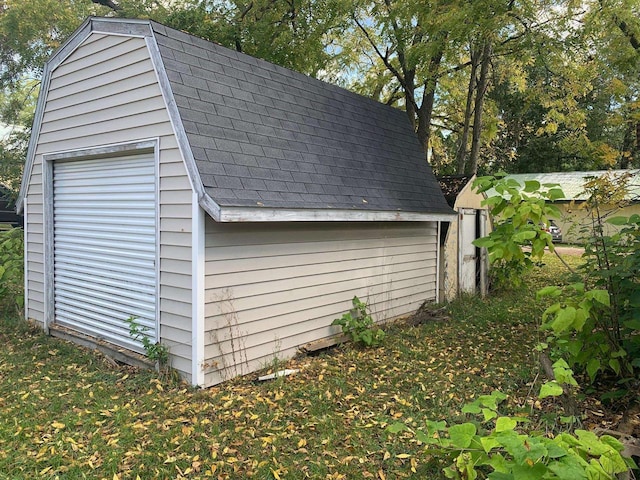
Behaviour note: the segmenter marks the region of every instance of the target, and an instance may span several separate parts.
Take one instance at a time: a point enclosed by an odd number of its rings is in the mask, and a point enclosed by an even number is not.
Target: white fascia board
[[[219,222],[313,222],[326,221],[330,222],[373,221],[391,222],[432,221],[450,222],[455,220],[456,213],[447,214],[394,211],[374,211],[331,209],[286,209],[239,207],[220,207]]]
[[[50,81],[50,72],[49,65],[45,64],[42,77],[39,94],[30,137],[28,147],[21,185],[16,205],[16,210],[18,214],[23,213],[24,207],[24,201],[28,188],[29,179],[30,179],[34,163],[36,146],[44,113],[44,107]]]

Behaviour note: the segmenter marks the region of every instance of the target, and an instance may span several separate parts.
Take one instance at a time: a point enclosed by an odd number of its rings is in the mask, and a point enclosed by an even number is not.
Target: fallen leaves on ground
[[[305,357],[287,363],[287,367],[301,370],[294,376],[257,384],[253,375],[206,390],[196,390],[183,384],[164,382],[152,373],[114,367],[90,352],[47,336],[13,319],[2,320],[0,327],[0,478],[103,478],[108,480],[146,478],[218,478],[326,479],[355,478],[390,479],[417,477],[441,478],[439,459],[430,457],[412,434],[389,434],[385,427],[400,420],[413,430],[422,426],[427,419],[451,421],[462,418],[461,407],[479,395],[498,389],[509,392],[512,408],[530,408],[526,398],[537,373],[532,347],[537,341],[535,327],[543,306],[533,303],[535,276],[524,290],[487,299],[467,298],[449,307],[450,321],[410,327],[399,325],[391,327],[382,348],[360,349],[348,344],[315,357]]]

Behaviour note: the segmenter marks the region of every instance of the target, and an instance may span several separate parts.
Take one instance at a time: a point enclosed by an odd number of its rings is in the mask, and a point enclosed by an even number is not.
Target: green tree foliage
[[[623,205],[627,198],[629,175],[595,178],[586,184],[588,216],[592,222],[585,228],[586,240],[584,262],[579,272],[569,271],[574,278],[572,283],[564,287],[550,286],[538,291],[538,297],[550,297],[556,301],[547,308],[542,318],[541,329],[547,337],[544,349],[548,348],[556,360],[566,359],[569,365],[581,373],[586,373],[592,381],[600,374],[607,373],[620,385],[616,389],[622,396],[628,391],[626,384],[637,382],[640,370],[640,265],[640,214],[627,217],[612,216],[611,210],[605,211],[601,205]],[[487,248],[494,272],[494,278],[502,280],[501,285],[516,283],[519,273],[543,258],[545,248],[554,249],[550,235],[539,228],[540,223],[547,223],[550,216],[557,216],[557,209],[548,203],[564,196],[563,192],[552,185],[542,185],[534,181],[522,185],[511,179],[488,177],[479,177],[474,184],[479,191],[496,192],[486,200],[497,220],[494,231],[488,236],[474,241],[477,246]],[[620,228],[612,234],[605,234],[605,221]]]
[[[0,7],[0,127],[6,126],[8,133],[0,138],[0,177],[13,188],[18,184],[24,160],[44,62],[89,15],[104,15],[134,18],[150,18],[238,50],[314,76],[321,75],[338,53],[331,46],[348,16],[342,7],[346,4],[340,0],[309,0],[301,3],[288,0],[264,0],[225,2],[190,0],[167,2],[159,0],[120,0],[116,1],[86,0],[59,1],[55,0],[6,0]]]
[[[619,30],[610,22],[613,5],[585,4],[572,15],[576,22],[569,22],[566,29],[539,39],[539,54],[522,64],[523,81],[519,85],[513,82],[510,76],[502,76],[489,95],[496,106],[502,127],[487,153],[491,168],[500,167],[512,172],[583,170],[614,168],[628,168],[638,164],[638,97],[640,56],[620,37]]]
[[[35,108],[44,63],[54,50],[58,48],[88,15],[103,15],[108,13],[109,9],[95,5],[89,1],[77,0],[60,2],[56,0],[6,0],[0,4],[0,132],[6,132],[0,135],[0,181],[10,187],[15,191],[19,184]]]
[[[475,179],[474,188],[480,193],[488,192],[489,197],[482,202],[489,206],[494,221],[494,228],[488,236],[475,240],[475,245],[488,251],[495,283],[501,286],[519,284],[523,270],[530,268],[544,256],[545,248],[554,249],[551,236],[543,226],[549,223],[551,218],[558,218],[560,214],[559,209],[549,202],[565,197],[563,191],[554,184],[541,185],[538,181],[527,181],[524,186],[514,179],[509,179],[502,177],[485,176]]]
[[[34,97],[44,61],[89,14],[151,18],[243,52],[333,82],[405,110],[434,169],[441,173],[490,173],[500,169],[519,172],[637,166],[640,159],[640,104],[639,15],[637,2],[630,0],[557,1],[547,0],[492,1],[433,0],[425,3],[409,0],[234,0],[225,3],[212,0],[183,0],[168,2],[157,0],[75,0],[64,2],[49,0],[5,0],[0,9],[0,123],[25,127],[3,141],[2,152],[5,163],[24,157],[23,131],[28,133],[34,98],[24,101],[25,90]]]
[[[510,171],[584,170],[635,165],[638,150],[637,125],[638,53],[633,47],[637,8],[632,2],[557,2],[538,1],[506,2],[472,2],[438,1],[419,5],[401,0],[355,1],[354,21],[361,38],[347,41],[361,49],[357,70],[365,73],[356,76],[352,87],[390,104],[406,109],[433,167],[440,173],[493,172],[500,168]],[[624,62],[616,58],[617,46],[625,42]]]
[[[624,197],[624,180],[616,183],[606,180],[595,180],[587,185],[591,205],[595,209],[592,236],[585,253],[584,282],[571,284],[565,287],[548,286],[538,292],[537,298],[550,297],[557,300],[544,311],[540,331],[548,334],[547,343],[539,344],[539,350],[549,349],[558,359],[549,366],[551,380],[540,387],[539,399],[567,395],[568,388],[579,387],[570,364],[586,372],[592,381],[600,372],[613,371],[620,385],[637,383],[640,319],[640,299],[637,279],[640,268],[640,216],[610,218],[611,222],[624,228],[610,238],[603,235],[602,218],[596,209],[598,204]],[[592,478],[613,479],[637,467],[633,459],[623,457],[623,443],[610,436],[565,426],[566,430],[553,435],[525,427],[531,420],[523,415],[513,417],[501,414],[497,406],[508,396],[495,390],[491,395],[482,395],[462,409],[464,413],[483,416],[482,422],[470,421],[449,426],[444,421],[427,421],[425,427],[412,430],[402,422],[387,427],[391,433],[409,431],[433,453],[448,455],[452,463],[443,470],[446,477],[455,479],[496,478]],[[495,232],[477,241],[476,245],[488,248],[494,267],[529,266],[532,258],[542,258],[545,246],[554,249],[551,240],[536,230],[536,221],[544,221],[554,209],[545,207],[546,201],[563,197],[563,193],[552,185],[543,186],[536,182],[529,182],[523,186],[510,180],[482,177],[475,182],[480,191],[495,191],[495,195],[486,199],[493,213],[500,216]],[[522,244],[529,241],[529,251],[523,252]]]
[[[228,2],[220,2],[208,0],[195,0],[176,10],[166,19],[169,25],[242,52],[312,76],[318,76],[337,53],[331,46],[345,24],[346,13],[344,1],[338,0],[307,0],[296,2],[289,0],[235,0]]]
[[[23,255],[24,245],[24,231],[18,227],[10,230],[0,232],[0,307],[4,313],[8,313],[12,315],[21,310],[24,304],[24,293],[23,289],[24,285],[24,259]]]
[[[62,44],[87,15],[106,14],[109,10],[97,6],[88,1],[75,1],[61,2],[54,0],[5,0],[0,7],[0,86],[4,88],[11,87],[29,77],[39,79],[44,63],[51,53]]]
[[[623,206],[627,203],[630,175],[618,175],[604,176],[587,182],[585,190],[589,195],[587,210],[590,224],[584,233],[586,237],[584,263],[580,271],[583,277],[568,299],[553,305],[548,311],[546,324],[550,325],[557,342],[562,345],[563,354],[571,360],[572,366],[586,372],[593,381],[598,374],[613,373],[621,385],[619,392],[624,393],[628,382],[640,376],[640,215],[635,214],[628,217],[616,216],[616,206]],[[607,233],[605,222],[616,226],[612,233]],[[552,328],[559,323],[566,328]],[[614,206],[606,209],[603,205]]]

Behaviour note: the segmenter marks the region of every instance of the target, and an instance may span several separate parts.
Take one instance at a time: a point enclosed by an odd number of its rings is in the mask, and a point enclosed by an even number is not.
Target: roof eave
[[[255,207],[220,207],[217,217],[213,216],[214,220],[224,223],[257,222],[317,222],[321,221],[328,222],[370,222],[374,221],[389,222],[414,222],[437,221],[450,222],[456,219],[456,213],[441,213],[393,211],[359,210],[333,209],[298,209]]]

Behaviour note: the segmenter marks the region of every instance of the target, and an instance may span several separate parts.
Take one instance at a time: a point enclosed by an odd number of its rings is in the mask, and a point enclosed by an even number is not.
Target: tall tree
[[[512,62],[519,63],[524,50],[533,48],[534,39],[568,15],[564,10],[559,14],[557,4],[551,0],[458,1],[454,0],[433,0],[425,4],[406,0],[355,0],[353,17],[355,23],[368,45],[367,58],[375,58],[390,74],[388,87],[375,90],[393,92],[394,105],[405,107],[427,156],[431,156],[433,166],[441,170],[453,169],[461,173],[476,173],[483,146],[495,132],[496,120],[489,118],[489,129],[484,128],[487,109],[492,110],[494,105],[485,103],[494,78],[492,66],[497,57],[504,63]],[[431,140],[433,131],[440,131],[433,146]],[[460,85],[465,85],[465,92],[461,95]],[[529,51],[524,56],[531,56],[533,52]],[[400,89],[402,96],[394,94]]]
[[[2,182],[15,189],[19,184],[23,164],[39,86],[39,81],[44,63],[53,51],[61,45],[70,33],[74,31],[87,15],[100,13],[105,14],[108,10],[96,6],[87,1],[60,2],[56,0],[4,0],[0,5],[0,125],[6,133],[0,137],[0,176]]]
[[[402,96],[397,98],[396,104],[403,107],[415,129],[425,153],[429,151],[432,118],[436,100],[438,80],[448,60],[449,52],[454,49],[458,41],[457,34],[464,22],[461,13],[461,6],[464,2],[456,0],[437,0],[425,3],[402,0],[356,0],[352,14],[353,22],[365,40],[369,51],[368,58],[374,58],[391,74],[390,79],[398,86]],[[398,88],[390,87],[389,91],[398,91]]]
[[[621,19],[619,11],[612,10],[613,2],[580,2],[573,11],[568,10],[564,20],[556,22],[543,37],[537,39],[538,48],[531,62],[524,65],[525,88],[512,89],[508,78],[503,76],[490,96],[499,109],[500,121],[504,125],[489,151],[492,164],[508,170],[518,172],[627,168],[638,164],[637,126],[638,122],[639,58],[628,37],[622,34],[614,18]],[[615,2],[619,8],[624,2]]]
[[[345,25],[345,3],[340,0],[232,0],[224,2],[208,0],[192,0],[186,7],[173,12],[166,20],[169,25],[231,48],[313,76],[320,76],[338,53],[330,47]]]

